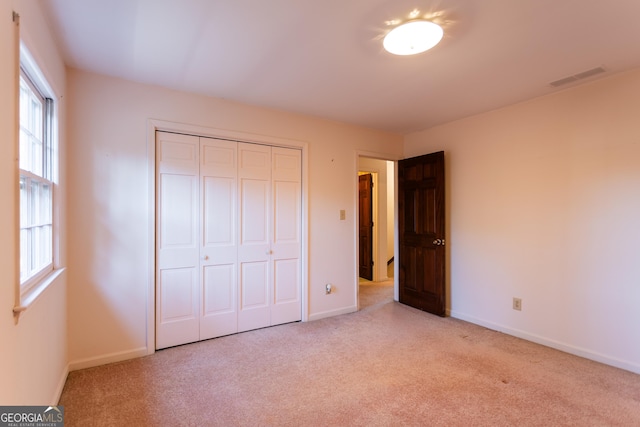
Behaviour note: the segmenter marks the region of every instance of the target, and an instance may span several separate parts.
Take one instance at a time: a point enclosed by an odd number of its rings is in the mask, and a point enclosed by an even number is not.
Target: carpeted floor
[[[361,279],[359,285],[359,309],[361,310],[370,307],[391,302],[393,301],[393,279],[380,282],[372,282]]]
[[[392,286],[372,283],[360,286],[360,312],[306,323],[296,323],[258,330],[164,350],[147,357],[70,373],[59,404],[64,405],[66,426],[344,426],[636,426],[640,425],[640,376],[531,343],[458,320],[433,316],[392,301]]]

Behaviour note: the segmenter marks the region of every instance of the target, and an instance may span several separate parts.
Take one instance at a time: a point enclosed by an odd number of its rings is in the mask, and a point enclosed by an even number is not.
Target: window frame
[[[26,47],[21,40],[19,59],[19,76],[16,80],[18,87],[16,91],[18,110],[16,116],[18,135],[16,136],[18,155],[16,184],[18,188],[17,225],[18,264],[17,291],[20,298],[13,312],[23,311],[64,270],[60,267],[58,225],[59,198],[58,193],[58,130],[57,99],[46,78]],[[39,183],[41,191],[43,185],[49,188],[47,196],[50,200],[44,214],[39,210],[39,216],[44,217],[45,221],[34,224],[29,224],[27,228],[40,227],[40,231],[34,234],[42,233],[44,229],[48,229],[47,245],[45,249],[47,261],[29,271],[30,275],[23,276],[24,250],[21,234],[25,228],[23,223],[24,207],[20,186],[24,178],[27,183],[27,193],[33,191],[32,183]],[[24,155],[19,136],[23,130],[21,118],[23,112],[20,103],[22,80],[42,103],[42,164],[40,174],[21,168],[25,165],[20,159]],[[46,193],[41,193],[38,198]]]

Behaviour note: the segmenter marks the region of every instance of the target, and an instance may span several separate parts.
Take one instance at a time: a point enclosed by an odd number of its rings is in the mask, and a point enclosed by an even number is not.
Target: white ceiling
[[[314,0],[42,0],[68,66],[89,71],[250,104],[309,115],[405,134],[570,87],[551,88],[550,82],[603,65],[607,72],[573,84],[582,83],[640,66],[640,0]],[[446,33],[442,42],[431,50],[413,57],[395,57],[382,49],[382,37],[389,28],[384,22],[405,18],[415,8],[441,23]]]

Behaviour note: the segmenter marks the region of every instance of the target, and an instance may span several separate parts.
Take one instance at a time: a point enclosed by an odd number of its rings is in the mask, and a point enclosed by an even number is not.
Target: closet
[[[295,149],[164,132],[156,132],[156,345],[158,349],[264,327],[301,320],[301,150]]]

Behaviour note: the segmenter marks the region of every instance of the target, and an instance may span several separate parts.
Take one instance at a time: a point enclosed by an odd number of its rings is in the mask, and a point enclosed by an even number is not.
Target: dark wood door
[[[373,183],[371,174],[359,175],[359,276],[368,280],[373,280],[373,231],[372,208]]]
[[[399,232],[399,299],[401,303],[441,316],[445,315],[445,238],[444,151],[398,161],[398,210]]]

